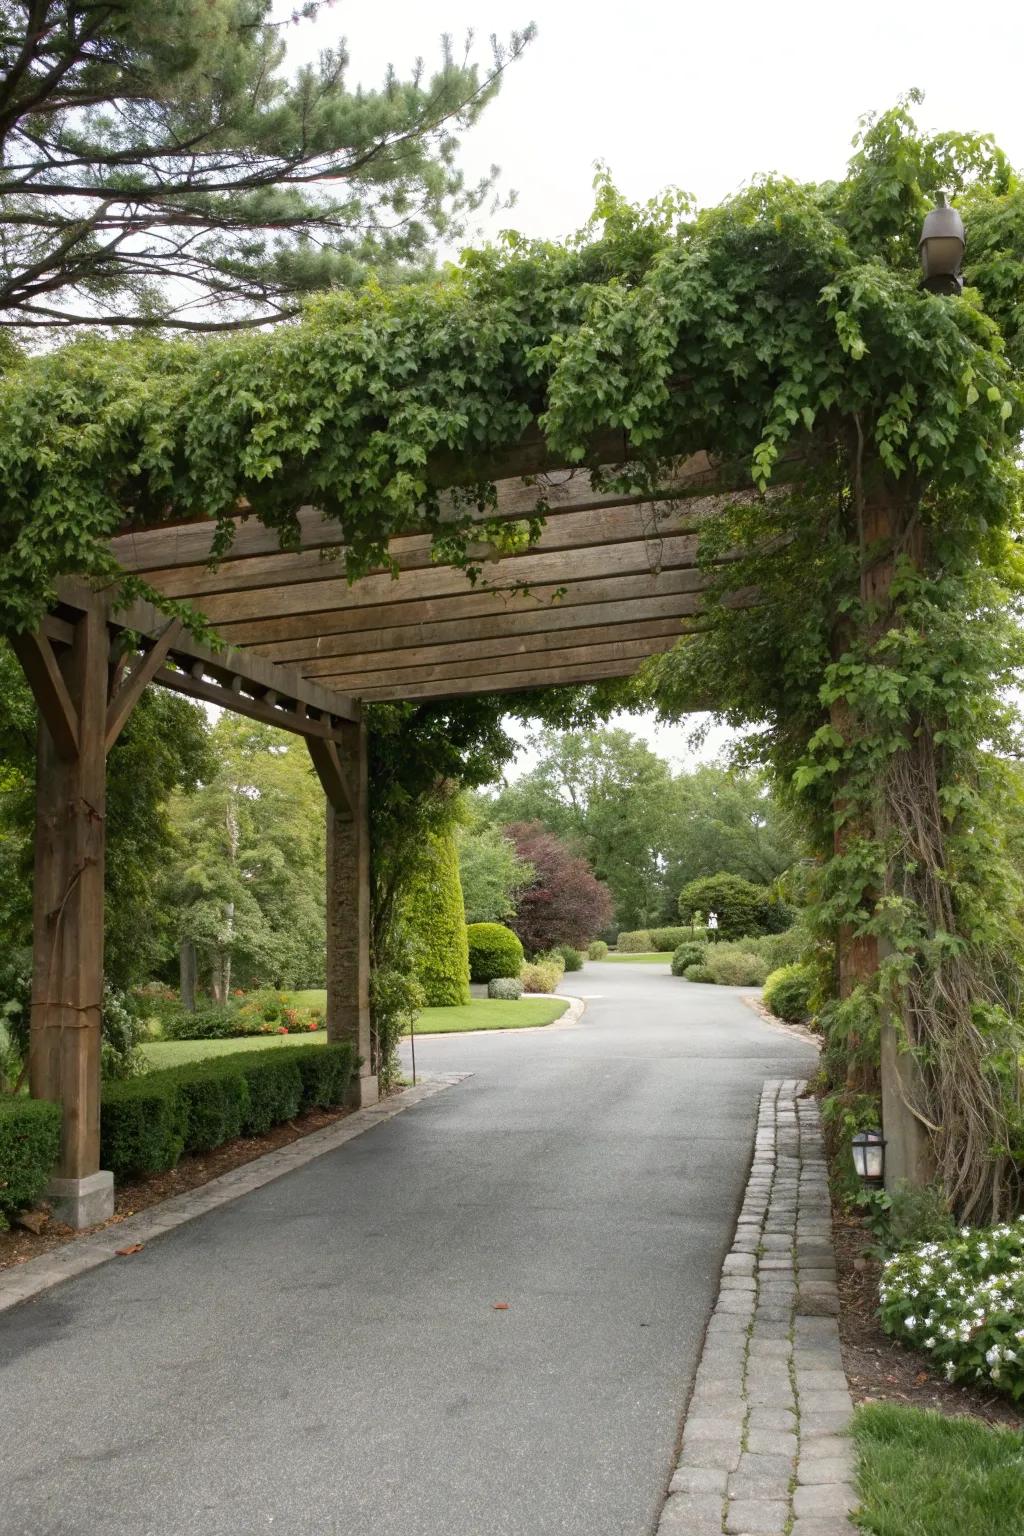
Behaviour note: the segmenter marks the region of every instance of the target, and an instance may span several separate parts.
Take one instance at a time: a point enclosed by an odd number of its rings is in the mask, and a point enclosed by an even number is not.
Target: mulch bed
[[[832,1213],[840,1299],[839,1325],[844,1363],[854,1402],[873,1401],[895,1402],[950,1415],[967,1415],[994,1425],[1024,1428],[1024,1412],[1007,1399],[984,1390],[946,1382],[928,1370],[924,1357],[885,1334],[876,1315],[880,1262],[863,1254],[872,1237],[856,1217],[837,1206]]]
[[[185,1156],[173,1170],[117,1185],[115,1189],[115,1214],[109,1221],[83,1231],[77,1231],[63,1224],[49,1222],[39,1235],[14,1225],[9,1231],[0,1231],[0,1271],[24,1263],[66,1243],[115,1225],[136,1213],[171,1197],[196,1188],[219,1176],[274,1150],[284,1147],[349,1115],[353,1110],[342,1108],[312,1110],[274,1128],[262,1136],[238,1138],[208,1153]]]

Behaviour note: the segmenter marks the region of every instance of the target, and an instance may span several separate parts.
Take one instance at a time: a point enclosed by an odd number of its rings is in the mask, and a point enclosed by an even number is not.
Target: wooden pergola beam
[[[531,667],[523,671],[497,673],[471,677],[367,687],[362,695],[365,702],[407,701],[434,699],[454,699],[481,694],[500,694],[528,691],[563,685],[582,685],[606,679],[630,677],[636,672],[640,663],[638,659],[596,662],[548,668]]]

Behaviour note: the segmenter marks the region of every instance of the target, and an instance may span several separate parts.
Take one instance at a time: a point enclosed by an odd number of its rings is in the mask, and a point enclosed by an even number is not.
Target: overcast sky
[[[531,236],[559,238],[583,225],[591,209],[594,162],[604,160],[621,190],[633,201],[645,200],[669,185],[680,186],[704,204],[718,202],[759,172],[776,172],[807,181],[842,175],[859,115],[887,107],[912,86],[927,93],[918,117],[925,127],[992,132],[1017,167],[1024,167],[1024,7],[1020,0],[993,0],[981,10],[947,0],[862,0],[851,6],[828,0],[706,0],[698,6],[679,0],[574,3],[570,0],[391,0],[377,4],[336,2],[317,19],[289,31],[290,57],[309,57],[344,34],[352,56],[350,81],[376,86],[389,62],[404,76],[418,55],[436,61],[440,33],[477,32],[477,54],[486,60],[489,37],[535,22],[539,33],[466,143],[461,164],[474,177],[498,163],[503,191],[519,195],[515,209],[482,220],[485,236],[512,226]],[[687,761],[686,730],[625,721],[664,755]],[[702,755],[719,750],[722,737],[715,733]]]

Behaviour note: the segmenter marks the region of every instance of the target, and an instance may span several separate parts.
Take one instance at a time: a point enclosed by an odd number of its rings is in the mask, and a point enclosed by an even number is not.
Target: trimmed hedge
[[[650,929],[651,947],[653,951],[665,953],[673,951],[680,945],[694,940],[694,932],[690,927],[670,926]]]
[[[768,975],[768,963],[761,956],[730,946],[710,944],[708,948],[706,957],[703,963],[715,983],[722,985],[749,986],[761,986]]]
[[[20,1096],[0,1098],[0,1230],[5,1229],[10,1216],[31,1205],[42,1195],[57,1162],[60,1148],[61,1109],[59,1104]]]
[[[587,954],[587,958],[592,961],[597,961],[604,960],[607,956],[609,952],[609,945],[604,941],[599,939],[595,939],[588,945]]]
[[[517,976],[524,959],[523,947],[517,935],[505,925],[493,921],[469,924],[466,930],[471,981],[478,983],[488,983],[495,979]]]
[[[183,1152],[209,1151],[240,1135],[260,1135],[276,1124],[292,1119],[300,1110],[342,1103],[355,1066],[354,1049],[346,1042],[310,1047],[285,1047],[232,1054],[150,1073],[143,1078],[105,1085],[101,1109],[101,1164],[119,1176],[159,1172],[175,1166]]]
[[[715,979],[710,970],[702,963],[695,963],[686,967],[683,973],[685,979],[691,982],[707,984],[714,984]]]
[[[640,953],[652,951],[652,939],[650,930],[636,930],[634,931],[621,931],[618,935],[616,946],[618,953]]]

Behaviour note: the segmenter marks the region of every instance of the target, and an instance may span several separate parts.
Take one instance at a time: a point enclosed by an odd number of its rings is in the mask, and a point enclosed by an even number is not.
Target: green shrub
[[[231,1059],[244,1075],[248,1086],[249,1101],[242,1128],[242,1135],[262,1135],[274,1125],[293,1119],[298,1112],[302,1101],[303,1082],[293,1051],[281,1049],[240,1053]]]
[[[1018,1400],[1024,1398],[1024,1222],[1024,1218],[992,1228],[962,1228],[958,1235],[945,1241],[926,1243],[912,1251],[900,1253],[884,1265],[880,1285],[880,1316],[886,1331],[913,1345],[951,1381],[988,1384]]]
[[[322,1047],[295,1050],[294,1057],[300,1075],[302,1091],[301,1109],[327,1108],[342,1104],[345,1100],[356,1066],[356,1051],[348,1041],[328,1042]]]
[[[165,1011],[161,1021],[162,1037],[167,1040],[197,1040],[230,1038],[256,1033],[263,1018],[262,1010],[255,1006],[245,1016],[235,1002],[220,1004],[205,1001],[198,1004],[194,1013],[180,1008]]]
[[[593,941],[588,945],[587,954],[587,958],[592,961],[599,961],[605,959],[609,952],[609,946],[605,941],[598,939]]]
[[[58,1159],[61,1133],[61,1109],[59,1104],[20,1096],[0,1098],[0,1230],[6,1228],[9,1217],[33,1203],[43,1194]]]
[[[707,957],[704,963],[714,982],[720,985],[747,986],[758,986],[763,984],[768,973],[767,963],[758,955],[726,946],[708,945]]]
[[[703,967],[708,950],[708,946],[703,942],[687,940],[679,945],[674,952],[671,961],[671,971],[674,976],[684,976],[690,967],[696,966]]]
[[[792,911],[775,898],[767,887],[756,885],[736,875],[721,873],[692,881],[682,888],[679,898],[679,912],[684,921],[690,921],[698,911],[705,917],[713,910],[718,916],[718,935],[724,939],[736,939],[746,935],[757,935],[777,932],[789,926],[792,921]]]
[[[805,1022],[810,1016],[810,1000],[818,984],[814,968],[804,964],[789,964],[773,971],[768,976],[764,985],[764,1003],[771,1013],[781,1019],[792,1022]]]
[[[144,1019],[131,995],[104,984],[101,1023],[101,1074],[106,1079],[125,1079],[140,1075],[145,1069],[145,1061],[140,1047],[148,1032]]]
[[[621,953],[641,953],[650,951],[652,947],[652,938],[650,930],[636,930],[619,932],[616,948]]]
[[[302,1109],[335,1105],[343,1101],[356,1064],[354,1049],[345,1041],[311,1048],[295,1047],[243,1052],[149,1073],[143,1078],[105,1085],[101,1111],[101,1164],[119,1176],[153,1173],[175,1166],[184,1151],[208,1151],[240,1135],[256,1135],[292,1118]]]
[[[665,953],[672,952],[683,943],[693,941],[695,937],[693,929],[679,926],[650,929],[651,949],[656,952]]]
[[[524,958],[523,947],[517,935],[510,929],[499,923],[488,922],[470,924],[466,930],[471,981],[478,983],[488,983],[495,979],[517,975]]]
[[[176,1072],[153,1072],[142,1077],[104,1085],[102,1095],[100,1165],[119,1177],[160,1172],[175,1166],[184,1149],[188,1132],[188,1110],[174,1079]]]
[[[550,993],[555,991],[561,979],[561,973],[555,965],[546,960],[525,963],[519,973],[524,993]]]
[[[470,1002],[470,976],[468,947],[456,841],[453,832],[428,834],[425,839],[420,863],[409,883],[403,899],[402,913],[409,937],[415,974],[423,989],[427,1006],[457,1006]]]
[[[760,955],[767,963],[770,971],[800,963],[810,947],[811,942],[806,930],[799,926],[794,926],[780,933],[765,935],[753,940],[742,939],[743,948]]]
[[[715,979],[708,967],[702,963],[695,963],[687,966],[683,973],[684,978],[689,981],[708,984],[713,983]]]
[[[566,970],[566,963],[564,955],[559,948],[539,953],[534,958],[535,962],[552,966],[556,972],[559,980],[563,976]]]
[[[564,971],[569,972],[577,972],[583,969],[583,955],[579,950],[569,945],[559,945],[556,950],[564,960]]]
[[[520,1000],[524,989],[522,981],[517,978],[510,977],[492,978],[488,983],[488,997],[497,1000]]]

